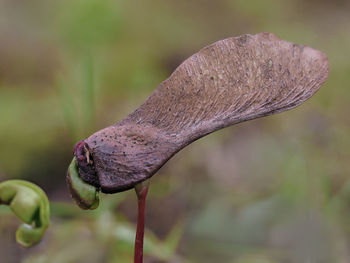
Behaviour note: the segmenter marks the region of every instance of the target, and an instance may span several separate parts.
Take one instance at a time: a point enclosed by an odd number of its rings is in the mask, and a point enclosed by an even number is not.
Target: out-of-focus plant
[[[24,222],[18,229],[16,233],[16,239],[18,243],[25,247],[29,247],[39,242],[42,238],[49,225],[50,210],[48,198],[42,189],[34,184],[23,180],[9,180],[4,182],[0,183],[0,204],[8,205],[13,212],[20,220]]]
[[[100,262],[112,263],[117,262],[132,262],[133,259],[132,254],[134,244],[135,232],[135,225],[130,222],[118,208],[129,194],[122,194],[117,196],[104,195],[101,203],[98,209],[86,213],[79,209],[75,205],[64,203],[52,202],[51,206],[53,221],[50,226],[51,232],[55,234],[53,238],[35,251],[22,262],[24,263],[55,263],[78,262],[87,262],[91,263]],[[184,230],[184,223],[180,221],[174,225],[164,239],[160,239],[152,232],[148,230],[145,231],[145,243],[144,248],[145,256],[159,262],[189,262],[184,258],[179,256],[177,253],[178,246]]]
[[[98,47],[107,45],[119,36],[122,19],[118,1],[106,0],[102,1],[96,0],[77,0],[75,1],[62,1],[60,4],[60,9],[59,16],[57,16],[57,26],[60,37],[70,48],[79,53],[90,52]]]
[[[94,129],[95,122],[96,100],[97,85],[96,84],[96,66],[91,55],[86,55],[81,66],[80,89],[72,89],[72,84],[68,84],[66,80],[62,76],[58,77],[56,85],[59,97],[60,97],[62,112],[71,135],[72,139],[76,139]]]

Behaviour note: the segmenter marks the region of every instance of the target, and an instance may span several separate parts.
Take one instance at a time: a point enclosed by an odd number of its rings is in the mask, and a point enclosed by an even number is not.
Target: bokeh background
[[[72,157],[72,149],[75,142],[100,129],[121,119],[138,106],[185,59],[203,47],[218,40],[242,34],[269,31],[286,40],[311,46],[327,53],[331,69],[328,81],[313,98],[292,111],[252,121],[219,131],[196,142],[178,154],[153,177],[147,206],[146,262],[315,263],[350,263],[350,2],[345,0],[196,0],[167,1],[163,0],[0,0],[0,181],[13,178],[22,178],[36,183],[46,191],[51,201],[52,223],[43,241],[33,248],[23,249],[15,243],[14,234],[19,222],[6,207],[0,207],[0,261],[4,263],[21,262],[29,263],[132,262],[136,214],[136,197],[133,191],[112,195],[103,195],[100,208],[95,211],[81,211],[71,200],[65,184],[66,169]]]

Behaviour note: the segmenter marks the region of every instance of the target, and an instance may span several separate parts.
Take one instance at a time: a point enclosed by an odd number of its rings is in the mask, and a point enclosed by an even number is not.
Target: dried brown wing
[[[287,42],[269,33],[261,33],[256,35],[245,35],[219,41],[203,49],[183,62],[168,79],[163,82],[141,107],[127,117],[128,121],[155,126],[169,134],[175,135],[181,140],[192,141],[216,130],[247,120],[287,110],[299,105],[314,94],[325,81],[328,75],[328,61],[325,54],[312,48]]]

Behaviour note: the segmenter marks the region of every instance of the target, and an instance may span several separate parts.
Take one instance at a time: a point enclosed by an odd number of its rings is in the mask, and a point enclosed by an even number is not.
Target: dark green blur
[[[81,211],[72,201],[65,183],[66,170],[72,158],[72,150],[75,143],[92,133],[121,119],[140,105],[162,80],[166,79],[181,62],[204,46],[221,39],[246,33],[271,32],[286,40],[311,46],[325,52],[329,58],[331,71],[326,84],[307,102],[294,110],[277,115],[244,123],[218,132],[198,141],[177,155],[152,178],[147,204],[145,257],[148,262],[173,262],[288,263],[337,263],[350,262],[350,116],[349,112],[350,90],[350,2],[343,0],[326,1],[280,0],[179,0],[175,1],[159,0],[36,0],[28,1],[0,0],[0,182],[9,179],[26,179],[38,184],[47,192],[52,205],[52,222],[44,240],[34,249],[24,249],[18,246],[13,235],[19,223],[7,207],[0,207],[0,261],[5,263],[132,262],[137,203],[134,191],[102,196],[100,207],[94,211]]]

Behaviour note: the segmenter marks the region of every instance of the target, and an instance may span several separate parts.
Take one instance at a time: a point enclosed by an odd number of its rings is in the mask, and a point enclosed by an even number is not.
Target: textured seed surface
[[[245,35],[219,41],[201,50],[182,63],[167,80],[161,83],[146,102],[123,120],[94,134],[85,140],[89,147],[102,191],[107,192],[117,192],[131,188],[137,183],[151,176],[170,158],[181,149],[195,140],[219,129],[244,121],[284,111],[296,107],[312,96],[325,81],[328,75],[328,61],[325,54],[309,47],[295,44],[282,40],[270,33],[262,33],[255,35]]]

